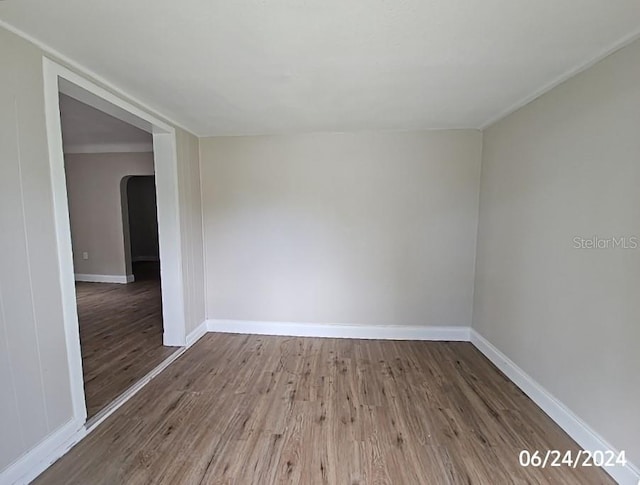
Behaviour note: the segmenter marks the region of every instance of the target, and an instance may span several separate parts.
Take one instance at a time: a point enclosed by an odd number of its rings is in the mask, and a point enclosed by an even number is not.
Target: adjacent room
[[[152,135],[69,96],[61,93],[59,101],[74,273],[87,417],[91,419],[172,354],[177,348],[163,346],[163,330],[158,228]]]
[[[640,484],[640,152],[640,3],[634,0],[600,1],[449,0],[260,2],[136,0],[132,2],[4,0],[0,3],[0,446],[0,484],[360,484]]]

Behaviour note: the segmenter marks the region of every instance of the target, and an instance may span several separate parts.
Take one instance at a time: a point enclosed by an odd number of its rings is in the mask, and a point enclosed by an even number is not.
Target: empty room
[[[157,1],[1,0],[0,11],[0,484],[362,484],[640,484],[640,3],[634,0],[459,0]]]

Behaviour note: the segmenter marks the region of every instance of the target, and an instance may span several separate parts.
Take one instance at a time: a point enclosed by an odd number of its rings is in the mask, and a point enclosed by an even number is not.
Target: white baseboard
[[[208,332],[290,336],[403,340],[469,341],[478,349],[582,447],[587,450],[612,451],[616,456],[618,451],[562,403],[477,332],[467,327],[372,326],[341,324],[310,324],[286,322],[243,321],[214,319],[204,321],[186,337],[186,347],[177,351],[130,389],[107,410],[85,425],[81,422],[71,421],[52,434],[6,469],[0,475],[0,484],[26,484],[34,479],[134,395],[152,379]],[[625,466],[603,468],[621,485],[636,485],[640,483],[640,470],[630,462]]]
[[[470,337],[471,343],[477,348],[516,385],[540,407],[544,412],[584,449],[590,451],[612,451],[616,457],[619,451],[592,429],[581,419],[493,345],[476,331],[471,328]],[[626,466],[607,467],[602,468],[621,485],[640,485],[640,470],[628,461]]]
[[[208,321],[205,320],[186,336],[186,347],[189,348],[194,344],[203,336],[208,332]]]
[[[2,472],[0,474],[0,484],[25,485],[32,481],[86,435],[86,431],[83,422],[79,420],[71,420],[51,434]]]
[[[462,341],[469,341],[470,328],[461,326],[411,326],[336,324],[298,323],[291,322],[249,321],[213,319],[207,321],[208,331],[214,332],[284,336],[341,338],[372,339],[401,340]]]
[[[108,283],[115,283],[124,284],[133,282],[135,278],[133,274],[125,275],[110,275],[88,274],[75,274],[75,281],[85,282]]]

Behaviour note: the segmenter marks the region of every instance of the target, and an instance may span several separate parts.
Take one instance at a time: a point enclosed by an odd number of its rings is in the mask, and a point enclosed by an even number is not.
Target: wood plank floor
[[[86,402],[89,419],[129,387],[153,369],[177,349],[162,346],[163,325],[162,320],[160,282],[150,275],[130,284],[76,283],[76,289]]]
[[[377,341],[208,334],[39,478],[38,484],[323,484],[507,484],[511,483],[588,484],[613,483],[600,468],[526,469],[518,465],[519,450],[579,450],[575,443],[469,343]]]

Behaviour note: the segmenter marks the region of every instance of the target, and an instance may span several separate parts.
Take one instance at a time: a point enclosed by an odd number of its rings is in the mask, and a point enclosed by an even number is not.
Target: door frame
[[[157,117],[52,60],[44,56],[43,61],[45,113],[58,259],[67,356],[71,388],[74,418],[86,422],[87,415],[84,390],[71,238],[59,103],[59,92],[64,93],[80,101],[152,134],[156,183],[158,230],[160,250],[163,327],[163,345],[182,347],[186,345],[185,309],[183,288],[182,253],[180,231],[178,172],[175,129]]]

